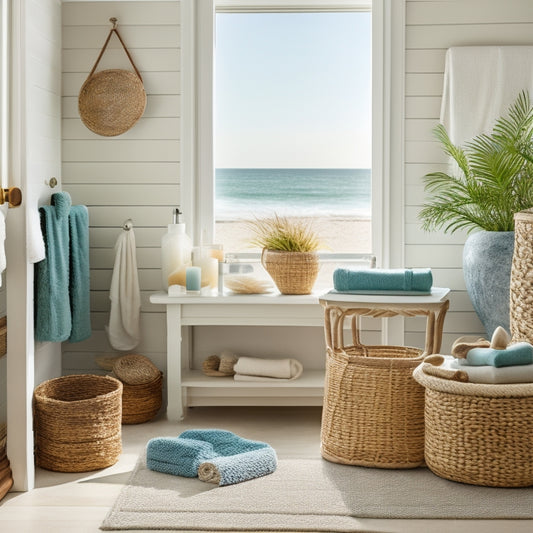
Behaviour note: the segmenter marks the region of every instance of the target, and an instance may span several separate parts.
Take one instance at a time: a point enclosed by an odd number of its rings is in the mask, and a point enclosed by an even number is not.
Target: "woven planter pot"
[[[109,376],[86,375],[72,375],[53,379],[40,384],[34,391],[33,402],[36,464],[45,469],[64,472],[84,472],[108,467],[117,461],[121,452],[121,432],[122,382]]]
[[[530,443],[533,432],[533,384],[489,384],[463,383],[428,375],[418,366],[414,372],[414,377],[425,389],[425,458],[427,466],[438,476],[451,480],[474,485],[501,487],[523,487],[533,485],[533,448]]]
[[[295,295],[311,294],[319,270],[319,261],[318,254],[314,252],[296,252],[280,251],[264,249],[262,255],[261,261],[263,266],[272,278],[278,289],[282,294]]]
[[[523,341],[533,343],[533,215],[533,208],[515,214],[515,232],[514,251],[512,260],[510,294],[510,328],[512,336],[514,342]]]
[[[162,397],[163,375],[160,371],[158,377],[150,382],[132,385],[123,383],[122,410],[122,424],[137,424],[146,422],[152,419],[158,412],[162,404]]]

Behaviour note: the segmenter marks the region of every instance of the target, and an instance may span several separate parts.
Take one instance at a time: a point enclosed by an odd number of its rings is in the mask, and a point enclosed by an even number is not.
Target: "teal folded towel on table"
[[[69,338],[72,326],[69,293],[69,214],[71,206],[71,196],[65,192],[52,194],[50,206],[44,206],[39,209],[42,231],[45,243],[46,258],[35,264],[35,338],[39,341],[61,342]]]
[[[79,342],[91,337],[90,302],[90,277],[89,254],[89,220],[87,207],[83,205],[71,206],[69,217],[70,243],[70,279],[69,288],[72,323],[72,327],[69,339],[70,342]]]
[[[160,437],[152,439],[147,443],[146,462],[149,469],[164,473],[187,477],[194,477],[199,476],[201,480],[216,483],[222,486],[238,483],[266,475],[274,472],[277,466],[277,455],[271,446],[263,442],[246,439],[226,430],[210,429],[188,430],[177,437]]]
[[[353,270],[342,268],[337,268],[333,274],[333,279],[334,289],[339,292],[345,292],[362,293],[395,291],[399,292],[430,293],[433,281],[431,269],[369,269]]]

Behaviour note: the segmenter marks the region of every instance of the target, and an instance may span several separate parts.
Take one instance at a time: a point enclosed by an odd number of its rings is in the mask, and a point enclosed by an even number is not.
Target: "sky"
[[[220,168],[371,168],[371,13],[218,13],[216,22],[215,131],[215,167]]]

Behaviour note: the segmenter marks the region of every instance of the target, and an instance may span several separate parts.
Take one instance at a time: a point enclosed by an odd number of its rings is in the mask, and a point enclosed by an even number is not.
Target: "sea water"
[[[286,216],[323,217],[327,216],[369,218],[371,213],[371,169],[236,169],[220,168],[216,170],[215,203],[215,215],[217,221],[239,220],[271,215],[275,213]]]

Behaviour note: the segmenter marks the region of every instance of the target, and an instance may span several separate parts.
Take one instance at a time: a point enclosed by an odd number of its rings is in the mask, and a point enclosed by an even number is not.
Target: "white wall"
[[[160,369],[165,370],[165,325],[163,313],[148,302],[149,293],[159,290],[159,241],[170,218],[171,208],[180,201],[179,131],[180,119],[180,2],[142,2],[64,2],[63,8],[63,187],[71,193],[74,203],[88,204],[90,216],[91,270],[93,336],[87,342],[63,345],[63,372],[68,373],[95,369],[94,354],[111,352],[103,328],[108,319],[109,305],[108,295],[113,259],[113,246],[122,224],[129,216],[133,219],[137,238],[139,271],[142,295],[142,317],[143,341],[137,351],[153,358]],[[449,236],[438,233],[426,234],[421,230],[417,215],[424,198],[421,176],[444,165],[445,160],[432,138],[431,129],[438,121],[442,88],[445,51],[449,46],[475,44],[531,44],[533,32],[533,3],[529,0],[466,0],[460,1],[406,0],[405,155],[405,204],[401,210],[405,219],[405,266],[417,267],[432,266],[436,285],[452,287],[451,308],[445,323],[444,349],[448,349],[455,338],[461,335],[483,333],[483,329],[472,308],[465,290],[461,269],[464,234]],[[84,127],[77,114],[77,94],[93,64],[107,35],[111,15],[119,18],[119,29],[145,81],[148,98],[146,114],[132,130],[115,138],[98,137]],[[407,319],[406,324],[406,345],[424,345],[424,319]],[[102,67],[127,67],[127,62],[113,37],[111,53],[106,52]],[[203,331],[195,343],[208,351]]]
[[[179,204],[180,186],[180,16],[179,1],[169,2],[64,2],[63,7],[63,121],[62,125],[63,151],[62,179],[64,189],[70,193],[75,204],[86,204],[89,210],[90,228],[91,298],[93,336],[85,342],[63,345],[63,373],[73,373],[97,369],[93,357],[99,353],[113,353],[103,329],[109,318],[109,290],[114,258],[114,245],[125,219],[132,218],[134,225],[142,302],[141,326],[143,339],[136,351],[152,358],[161,369],[165,370],[166,331],[164,315],[159,307],[152,306],[148,300],[150,294],[160,289],[160,240],[172,216],[172,207]],[[80,88],[93,66],[111,27],[109,17],[118,18],[118,30],[143,78],[147,97],[146,111],[138,123],[129,131],[116,137],[104,137],[94,134],[83,125],[78,114],[77,99]],[[132,68],[117,38],[113,36],[98,68]]]
[[[469,334],[484,334],[483,327],[472,309],[465,287],[462,272],[462,248],[466,237],[464,233],[457,233],[452,236],[441,233],[427,233],[422,231],[417,215],[424,200],[424,193],[421,177],[428,172],[443,169],[446,161],[432,135],[431,131],[439,119],[446,49],[452,46],[479,45],[533,45],[533,3],[529,0],[465,0],[461,1],[407,0],[406,7],[405,154],[405,232],[406,238],[405,249],[406,265],[414,267],[429,266],[433,268],[437,285],[453,288],[450,310],[446,319],[444,345],[449,346],[457,336]],[[410,344],[419,338],[423,322],[417,319],[406,320],[406,343]]]

